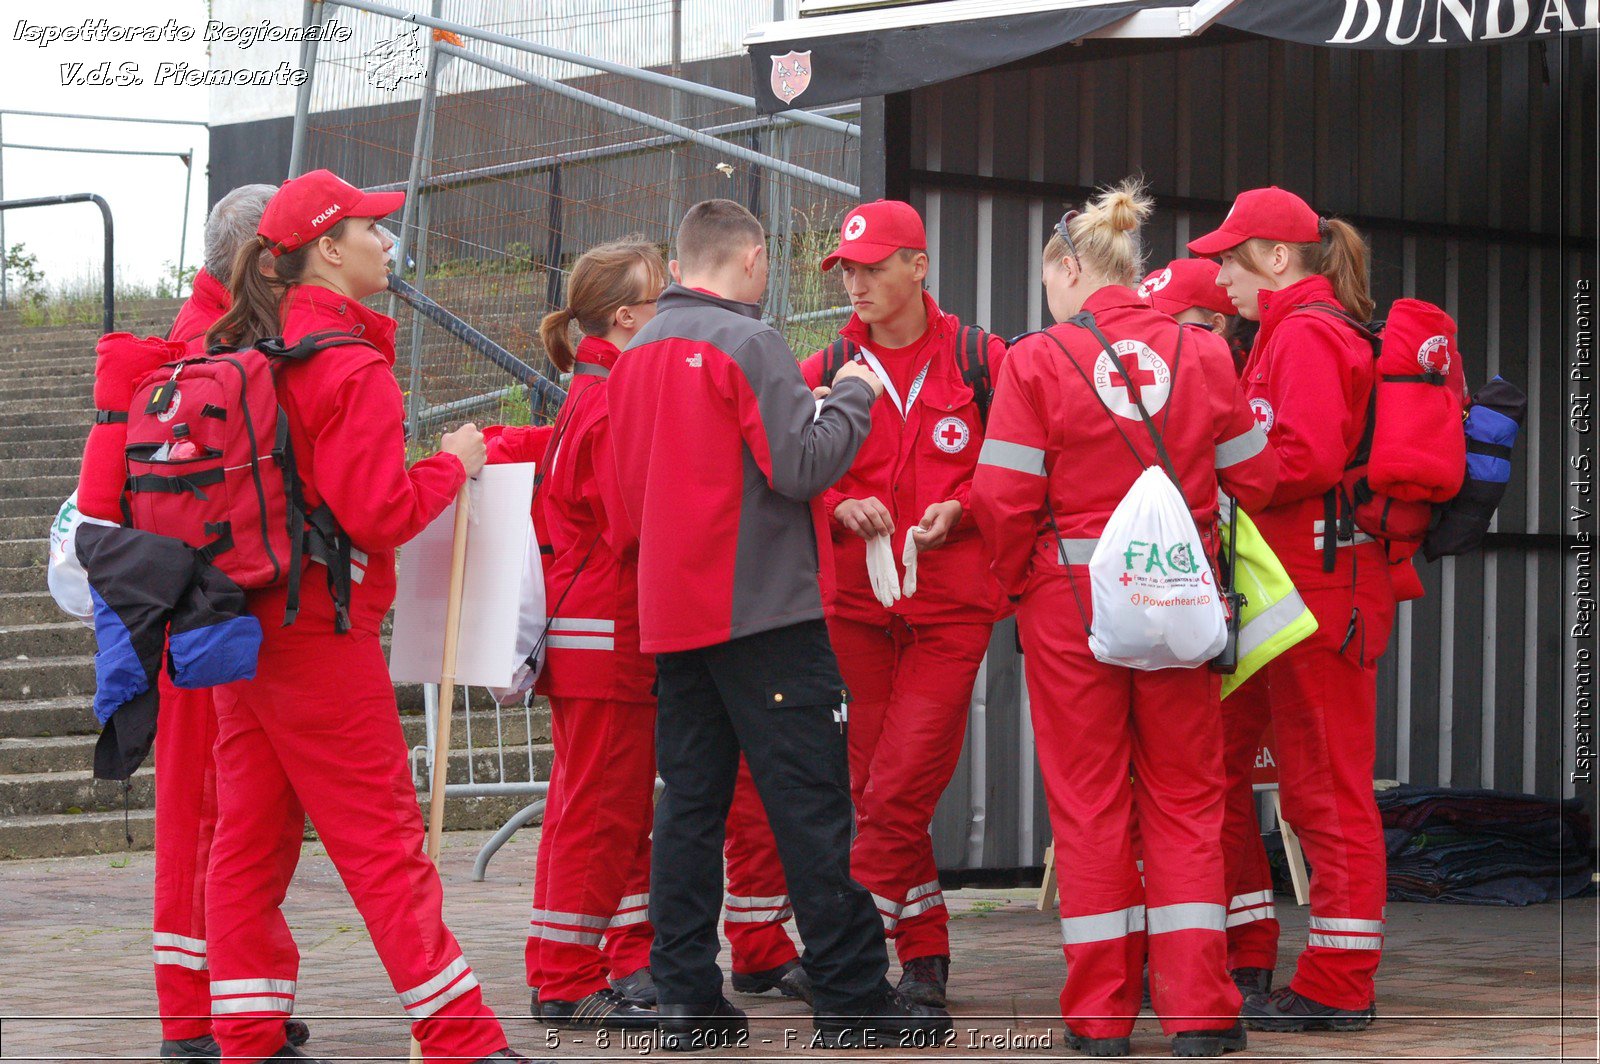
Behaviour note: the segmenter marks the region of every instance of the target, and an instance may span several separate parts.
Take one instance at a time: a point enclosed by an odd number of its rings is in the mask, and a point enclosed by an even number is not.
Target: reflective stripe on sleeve
[[[1219,470],[1228,468],[1253,458],[1264,450],[1268,441],[1265,433],[1258,423],[1244,433],[1216,445],[1215,452],[1214,467]]]
[[[547,649],[608,650],[615,650],[615,638],[610,636],[574,635],[566,635],[550,634],[547,639]]]
[[[1141,905],[1104,913],[1075,917],[1063,917],[1060,921],[1062,938],[1065,945],[1072,945],[1114,940],[1145,930],[1146,922],[1145,908]]]
[[[615,633],[615,621],[610,619],[590,618],[574,618],[558,617],[549,619],[549,624],[551,631],[571,631],[591,633]]]
[[[1045,452],[1039,448],[1008,442],[991,437],[984,440],[977,463],[1039,477],[1045,477]]]

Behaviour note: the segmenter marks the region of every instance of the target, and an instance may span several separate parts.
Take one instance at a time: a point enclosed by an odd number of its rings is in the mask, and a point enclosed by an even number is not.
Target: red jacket
[[[540,692],[551,696],[653,703],[654,660],[639,650],[638,547],[622,503],[608,416],[607,378],[621,356],[618,348],[603,340],[586,336],[576,349],[577,364],[568,396],[557,416],[554,432],[559,442],[540,487],[536,507],[541,510],[546,539],[553,552],[545,569],[546,609],[553,618],[547,642],[546,666],[538,684]]]
[[[1337,549],[1335,572],[1323,571],[1322,531],[1325,493],[1339,482],[1362,434],[1373,381],[1374,363],[1371,346],[1350,327],[1321,312],[1292,313],[1296,307],[1319,301],[1340,307],[1330,281],[1318,274],[1280,290],[1260,292],[1260,328],[1242,379],[1245,395],[1280,459],[1280,478],[1269,506],[1256,517],[1256,524],[1299,588],[1350,586],[1353,564],[1376,575],[1385,567],[1382,546],[1361,536],[1357,544]]]
[[[642,329],[610,378],[608,401],[623,503],[639,539],[641,651],[659,653],[693,649],[822,617],[825,575],[818,554],[826,517],[809,503],[846,472],[870,426],[871,388],[863,381],[842,381],[819,411],[787,345],[774,329],[760,322],[759,307],[672,284],[661,294],[654,319]]]
[[[831,534],[838,587],[832,613],[871,624],[886,624],[891,614],[911,621],[992,620],[1003,610],[1004,598],[988,571],[989,559],[970,515],[968,495],[985,432],[972,389],[964,382],[955,356],[961,323],[923,293],[929,325],[911,359],[909,381],[926,371],[920,385],[912,384],[907,418],[888,396],[873,407],[872,428],[848,473],[822,496]],[[896,526],[890,543],[898,567],[905,537],[932,504],[953,500],[962,503],[962,518],[941,547],[918,557],[918,592],[885,610],[873,593],[866,567],[866,541],[832,519],[839,502],[872,496],[887,505]],[[868,327],[853,315],[839,335],[870,351]],[[820,385],[824,367],[824,353],[818,352],[800,364],[808,387]],[[991,336],[988,353],[991,381],[997,380],[1006,354],[1004,340]]]
[[[191,295],[181,308],[167,338],[188,344],[195,353],[203,352],[205,332],[231,307],[231,295],[227,288],[202,267],[195,275]]]
[[[1062,574],[1058,544],[1047,519],[1052,509],[1071,564],[1085,564],[1109,517],[1145,467],[1159,464],[1155,449],[1122,380],[1089,330],[1058,324],[1049,330],[1069,354],[1043,335],[1026,336],[1011,347],[998,385],[971,495],[974,517],[995,559],[994,570],[1007,594],[1020,595],[1036,573]],[[1238,389],[1227,344],[1205,329],[1179,326],[1169,317],[1144,305],[1130,289],[1110,285],[1092,294],[1084,306],[1119,353],[1165,443],[1208,552],[1215,557],[1218,482],[1250,512],[1266,504],[1277,481],[1277,460]]]
[[[355,345],[328,349],[305,361],[281,368],[277,388],[289,421],[298,472],[304,484],[308,511],[326,502],[356,549],[350,618],[355,629],[375,634],[395,595],[395,551],[447,508],[466,478],[459,459],[440,453],[406,467],[403,396],[393,374],[395,321],[333,290],[313,285],[290,287],[282,305],[283,335],[289,343],[321,330],[361,331],[377,348]],[[308,559],[301,581],[301,610],[296,626],[333,627],[333,609],[323,565]],[[251,608],[265,624],[280,625],[286,589],[279,587],[250,593]]]

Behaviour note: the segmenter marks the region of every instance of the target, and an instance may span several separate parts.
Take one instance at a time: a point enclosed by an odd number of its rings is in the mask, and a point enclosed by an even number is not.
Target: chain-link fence
[[[538,321],[563,301],[565,273],[579,253],[603,241],[637,233],[668,250],[677,219],[696,200],[721,196],[741,201],[763,220],[770,234],[772,266],[766,313],[802,355],[820,346],[844,319],[846,302],[835,278],[817,273],[817,262],[858,193],[859,147],[852,107],[833,108],[813,126],[772,119],[726,97],[751,93],[749,65],[737,44],[749,26],[771,15],[771,0],[634,0],[608,5],[553,2],[539,18],[520,5],[401,0],[394,7],[358,0],[331,0],[310,17],[337,20],[350,36],[318,45],[301,129],[299,171],[326,166],[362,187],[410,188],[406,215],[389,223],[402,237],[396,273],[519,360],[555,379],[538,337]],[[428,436],[446,420],[515,423],[548,419],[555,406],[508,371],[396,302],[398,363],[415,429]],[[635,76],[554,58],[562,47],[624,68],[649,67],[724,96],[715,100]]]

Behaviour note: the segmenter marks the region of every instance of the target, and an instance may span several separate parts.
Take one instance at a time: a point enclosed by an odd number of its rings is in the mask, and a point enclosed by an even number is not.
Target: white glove
[[[866,560],[869,577],[875,596],[884,607],[891,607],[901,596],[898,577],[888,537],[881,535],[876,535],[868,539],[866,546]]]
[[[902,556],[902,563],[905,573],[902,589],[902,596],[908,598],[915,594],[917,587],[917,568],[918,546],[916,538],[916,534],[921,531],[920,527],[913,527],[906,534]]]

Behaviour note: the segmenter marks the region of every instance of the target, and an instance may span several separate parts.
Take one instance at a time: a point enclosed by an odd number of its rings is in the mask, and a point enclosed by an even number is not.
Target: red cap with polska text
[[[400,191],[368,193],[346,182],[327,169],[319,169],[285,181],[267,204],[257,230],[258,235],[270,242],[268,248],[275,257],[293,251],[318,238],[344,218],[351,217],[382,218],[403,206],[405,193]]]

